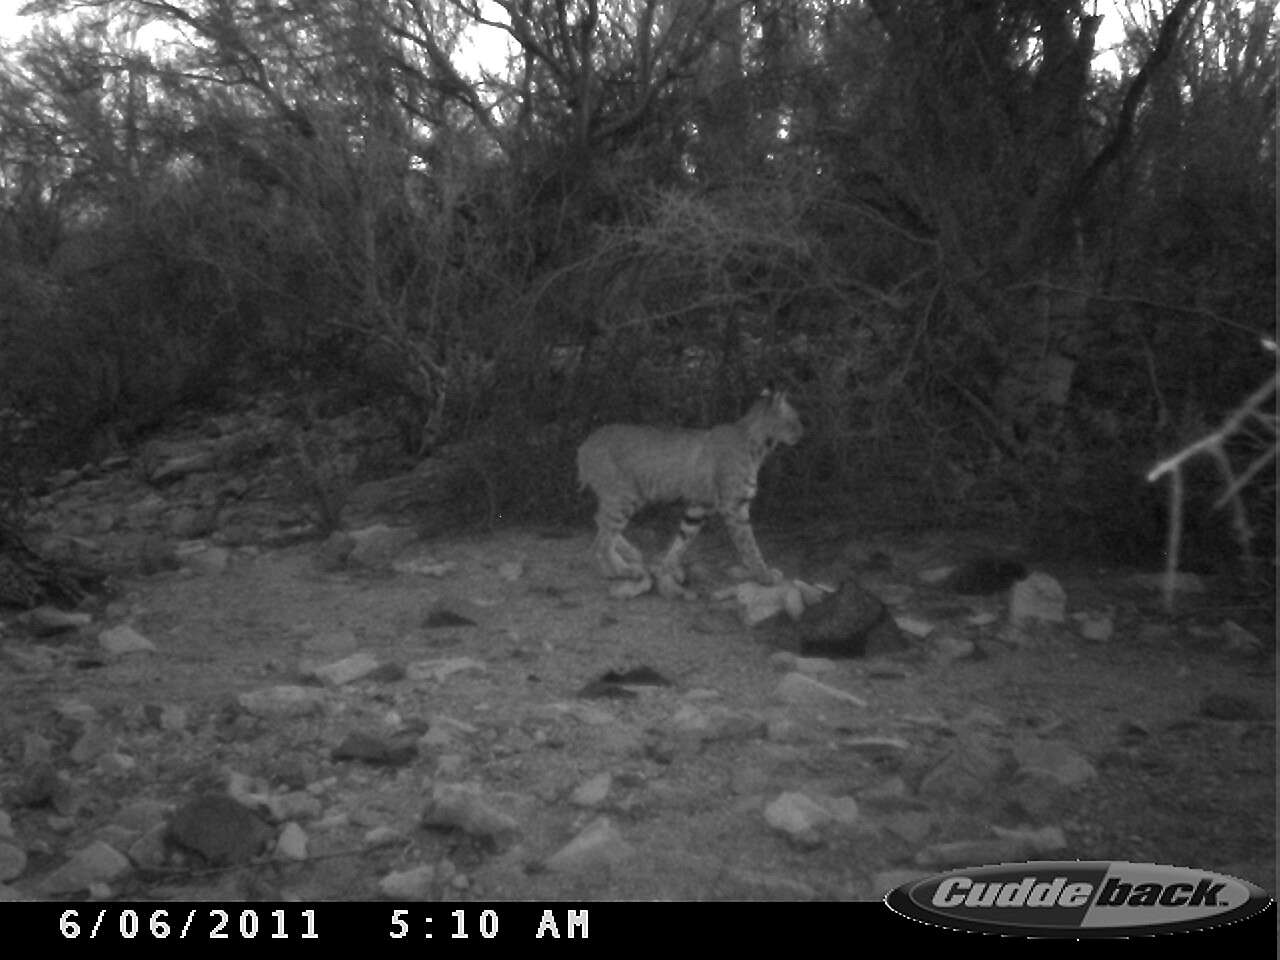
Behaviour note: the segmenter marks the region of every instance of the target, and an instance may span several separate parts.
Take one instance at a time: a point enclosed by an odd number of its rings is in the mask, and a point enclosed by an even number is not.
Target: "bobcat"
[[[656,568],[660,583],[684,583],[681,559],[710,512],[719,513],[750,576],[765,584],[778,582],[782,575],[766,566],[749,523],[749,506],[757,491],[757,474],[764,459],[779,442],[794,446],[804,432],[798,416],[782,392],[766,391],[739,421],[701,430],[614,424],[597,429],[580,446],[577,457],[580,486],[592,488],[599,501],[594,555],[605,577],[650,580],[641,552],[621,534],[633,514],[644,504],[681,500],[686,505],[679,531]]]

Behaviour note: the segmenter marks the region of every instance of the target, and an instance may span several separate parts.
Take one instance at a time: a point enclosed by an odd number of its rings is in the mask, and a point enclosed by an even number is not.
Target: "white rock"
[[[380,664],[376,657],[368,653],[360,652],[335,662],[311,668],[308,673],[313,677],[330,686],[338,686],[355,681],[376,670]]]
[[[154,652],[156,648],[152,642],[128,625],[121,625],[116,627],[105,630],[99,635],[98,642],[101,647],[109,653],[116,655],[124,655],[143,652]]]
[[[1015,584],[1011,589],[1009,605],[1009,621],[1015,625],[1021,625],[1029,621],[1038,621],[1054,623],[1064,623],[1066,618],[1066,592],[1055,578],[1047,574],[1036,572]]]
[[[918,579],[925,584],[934,585],[940,584],[948,578],[957,568],[953,565],[932,568],[920,571],[917,575]]]
[[[409,870],[393,872],[383,877],[379,884],[380,891],[385,898],[395,900],[427,900],[432,898],[435,870],[432,865],[424,865]]]
[[[765,807],[764,818],[770,826],[796,839],[809,840],[816,839],[816,831],[832,819],[830,812],[823,806],[803,793],[789,792],[782,794]]]
[[[1076,614],[1079,634],[1085,639],[1095,642],[1107,642],[1114,636],[1114,624],[1111,616],[1103,614],[1097,615],[1085,614]]]
[[[292,821],[285,824],[278,835],[275,848],[276,856],[281,859],[296,861],[303,861],[307,859],[308,838],[301,826]]]
[[[623,838],[621,834],[606,816],[592,822],[566,845],[546,860],[545,865],[548,870],[559,872],[577,872],[600,866],[620,863],[633,855],[633,849]]]
[[[606,798],[611,788],[612,782],[612,775],[607,772],[602,772],[581,783],[570,795],[570,802],[577,806],[593,808],[599,806]]]
[[[93,883],[108,883],[128,873],[132,867],[127,857],[103,841],[96,841],[74,854],[69,861],[49,874],[39,885],[41,892],[51,894],[87,891]]]
[[[906,614],[896,614],[893,618],[898,627],[904,632],[916,637],[925,638],[936,628],[935,624],[922,618]]]
[[[1051,854],[1066,849],[1067,841],[1063,830],[1056,826],[1046,826],[1038,828],[1003,828],[993,825],[992,832],[1002,839],[1023,843],[1035,854]]]
[[[240,694],[236,699],[240,707],[250,714],[265,718],[291,718],[312,715],[322,712],[324,708],[325,693],[318,688],[289,685],[281,685]]]
[[[457,568],[457,564],[452,561],[437,562],[426,558],[398,561],[393,563],[392,568],[397,572],[439,578],[447,576]]]
[[[483,672],[486,668],[483,663],[469,657],[460,657],[419,661],[409,664],[406,668],[406,675],[408,679],[416,681],[430,679],[440,682],[457,673],[466,672]]]
[[[16,845],[0,841],[0,883],[5,883],[21,876],[26,867],[27,861],[26,852]]]
[[[791,672],[783,677],[775,689],[775,697],[785,702],[801,704],[806,703],[839,702],[863,708],[868,705],[866,701],[850,693],[797,672]]]
[[[422,818],[423,825],[460,829],[468,835],[503,838],[519,832],[519,826],[515,819],[491,805],[477,786],[469,784],[438,784],[433,787],[432,796]]]

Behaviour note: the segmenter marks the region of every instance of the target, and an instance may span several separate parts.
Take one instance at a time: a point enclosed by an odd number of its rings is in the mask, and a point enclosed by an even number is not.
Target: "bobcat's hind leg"
[[[626,503],[602,503],[596,517],[597,529],[594,552],[598,566],[606,578],[644,579],[648,577],[641,552],[621,534],[634,510]]]
[[[683,584],[687,578],[681,561],[689,545],[698,534],[709,511],[705,506],[691,505],[686,508],[677,533],[671,544],[656,568],[660,583],[665,581],[677,585]]]

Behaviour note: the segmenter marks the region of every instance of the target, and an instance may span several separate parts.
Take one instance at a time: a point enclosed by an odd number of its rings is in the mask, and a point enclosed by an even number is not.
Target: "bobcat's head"
[[[803,435],[803,428],[798,414],[788,401],[785,391],[775,390],[771,387],[766,387],[749,414],[751,432],[770,448],[780,443],[790,445],[797,443]]]

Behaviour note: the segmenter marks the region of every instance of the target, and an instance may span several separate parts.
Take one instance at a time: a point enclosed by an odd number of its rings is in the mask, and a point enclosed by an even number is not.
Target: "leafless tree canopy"
[[[1146,470],[1222,422],[1275,373],[1275,355],[1258,346],[1275,324],[1276,4],[1230,0],[1131,0],[1113,10],[1080,0],[391,0],[35,0],[32,36],[6,50],[0,73],[0,455],[32,465],[85,459],[105,433],[128,441],[180,406],[259,383],[341,383],[353,401],[381,406],[413,457],[462,441],[483,442],[519,463],[488,493],[510,512],[573,509],[572,447],[605,419],[709,424],[733,416],[765,380],[789,387],[812,429],[803,446],[777,464],[776,500],[920,522],[941,516],[1070,532],[1109,552],[1161,539],[1166,514]],[[1239,475],[1274,447],[1274,432],[1235,434],[1220,447]],[[1236,493],[1265,514],[1253,528],[1274,530],[1273,457]],[[1188,510],[1205,514],[1221,492],[1213,470],[1184,490]],[[506,56],[475,57],[480,39]]]

